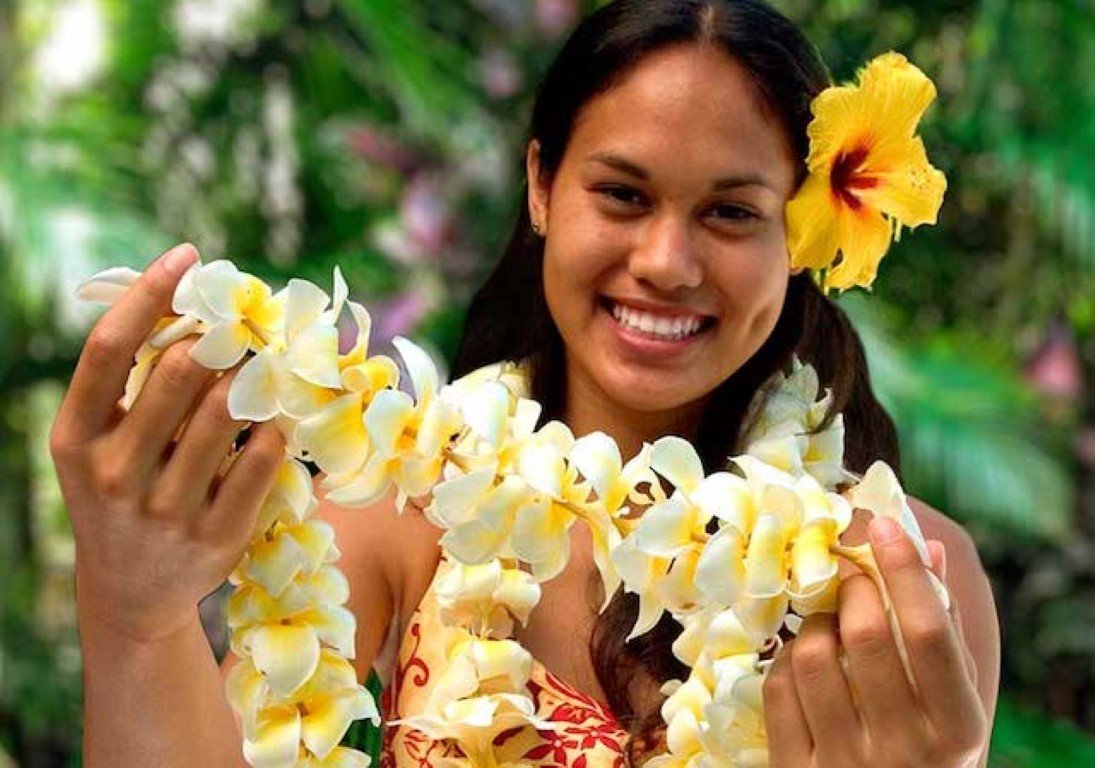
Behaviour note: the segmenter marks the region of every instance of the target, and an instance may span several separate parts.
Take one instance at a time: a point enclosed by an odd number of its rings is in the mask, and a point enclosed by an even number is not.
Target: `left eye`
[[[735,205],[723,205],[715,206],[712,210],[721,218],[738,222],[744,222],[751,221],[759,217],[750,209]]]

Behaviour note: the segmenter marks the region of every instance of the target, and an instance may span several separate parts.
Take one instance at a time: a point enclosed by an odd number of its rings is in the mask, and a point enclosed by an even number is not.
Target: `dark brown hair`
[[[587,17],[569,37],[538,89],[528,138],[539,140],[541,171],[549,181],[558,169],[578,113],[591,99],[609,89],[645,56],[668,45],[687,43],[717,45],[750,72],[759,104],[777,117],[786,130],[797,160],[799,182],[805,177],[811,100],[830,83],[826,68],[801,32],[778,12],[759,0],[617,0]],[[727,456],[737,454],[747,408],[756,391],[777,372],[787,370],[793,354],[814,366],[823,385],[833,389],[833,404],[822,427],[843,411],[846,431],[845,466],[861,473],[874,459],[883,459],[899,472],[898,444],[894,424],[872,393],[862,344],[845,314],[819,291],[807,273],[791,277],[782,310],[773,332],[751,359],[712,392],[694,441],[707,473],[725,468]],[[563,417],[566,401],[563,341],[548,311],[542,281],[543,241],[532,230],[524,197],[519,201],[516,224],[500,262],[472,300],[450,372],[455,379],[483,365],[505,359],[530,361],[531,396],[543,405],[541,423]],[[647,739],[658,722],[658,711],[638,711],[629,684],[638,668],[658,682],[687,677],[687,670],[671,653],[670,646],[681,627],[667,614],[652,631],[628,643],[624,642],[637,614],[637,598],[620,590],[597,620],[591,641],[592,664],[614,714],[634,735]]]

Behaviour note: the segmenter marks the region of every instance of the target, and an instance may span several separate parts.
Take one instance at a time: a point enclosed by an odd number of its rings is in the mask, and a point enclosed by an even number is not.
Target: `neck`
[[[577,438],[599,430],[614,439],[620,449],[622,459],[625,463],[639,452],[644,442],[651,442],[665,435],[674,434],[689,440],[694,440],[706,399],[668,410],[642,411],[631,409],[612,399],[592,380],[568,366],[564,421]]]

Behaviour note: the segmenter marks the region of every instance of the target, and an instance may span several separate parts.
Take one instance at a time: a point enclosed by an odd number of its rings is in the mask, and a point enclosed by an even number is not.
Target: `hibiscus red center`
[[[856,195],[856,191],[875,187],[878,182],[876,178],[865,173],[863,167],[869,153],[869,148],[864,140],[854,145],[852,149],[841,151],[837,156],[833,164],[830,175],[830,183],[833,195],[855,212],[863,205]]]

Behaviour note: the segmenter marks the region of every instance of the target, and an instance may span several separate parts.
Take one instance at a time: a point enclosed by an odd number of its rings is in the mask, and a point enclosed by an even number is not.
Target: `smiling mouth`
[[[700,316],[696,319],[676,318],[667,322],[663,318],[659,318],[660,322],[651,320],[658,316],[651,313],[635,312],[602,295],[599,299],[600,305],[616,325],[630,333],[652,340],[671,343],[692,340],[705,334],[717,324],[717,318],[710,316]]]

